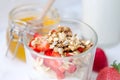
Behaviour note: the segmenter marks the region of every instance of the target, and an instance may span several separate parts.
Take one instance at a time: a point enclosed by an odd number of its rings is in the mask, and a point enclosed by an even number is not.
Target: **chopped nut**
[[[54,38],[54,37],[58,37],[57,36],[54,32],[51,36]]]
[[[88,40],[85,42],[85,45],[89,45],[91,42],[92,41]]]
[[[67,32],[71,31],[69,27],[64,27],[64,31],[69,31]]]
[[[64,57],[66,52],[70,52],[72,54],[79,54],[80,52],[76,50],[81,47],[82,48],[85,50],[89,49],[93,44],[92,44],[90,40],[85,41],[87,40],[80,40],[77,35],[78,34],[72,34],[72,32],[70,28],[68,27],[62,26],[58,26],[56,30],[54,31],[56,32],[50,31],[47,37],[48,44],[49,42],[50,44],[50,49],[52,49],[56,52],[59,52],[60,55]],[[37,43],[37,39],[36,42],[33,43]]]
[[[60,48],[64,47],[65,46],[61,43],[58,43],[56,46]]]
[[[63,54],[63,48],[58,48],[58,52],[61,54]]]
[[[59,39],[60,41],[64,41],[66,37],[66,34],[62,32],[63,33],[58,33]]]
[[[58,25],[57,32],[61,32],[65,29],[63,27],[59,26]]]
[[[63,42],[63,45],[67,46],[69,44],[68,40],[67,40]]]
[[[54,38],[53,42],[54,40],[54,42],[60,40],[58,38]]]
[[[73,46],[68,46],[68,48],[70,48],[73,52],[75,49],[75,47]]]
[[[65,47],[64,50],[65,51],[69,51],[72,50],[68,47]]]
[[[66,36],[68,36],[72,37],[72,32],[65,32],[66,34]]]
[[[76,54],[79,54],[80,52],[77,50],[72,53]]]
[[[51,37],[50,37],[46,40],[50,43],[54,42],[53,41],[53,38]]]
[[[50,49],[53,49],[55,46],[54,45],[50,45]]]
[[[54,47],[54,51],[57,52],[58,52],[58,47]]]
[[[50,46],[51,49],[53,49],[57,43],[58,42],[53,42]]]

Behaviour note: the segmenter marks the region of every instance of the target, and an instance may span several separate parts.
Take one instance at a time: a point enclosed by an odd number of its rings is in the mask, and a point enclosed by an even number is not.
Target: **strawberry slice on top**
[[[42,52],[48,50],[50,46],[49,44],[40,34],[36,33],[34,34],[34,38],[30,41],[29,46],[30,47],[35,51],[38,52]]]
[[[61,53],[60,55],[59,52],[57,52],[53,51],[51,56],[56,57],[61,57]]]

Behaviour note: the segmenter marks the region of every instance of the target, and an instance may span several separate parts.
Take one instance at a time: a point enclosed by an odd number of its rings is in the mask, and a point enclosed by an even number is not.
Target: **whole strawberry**
[[[95,80],[120,80],[120,63],[118,64],[117,65],[115,60],[113,64],[114,65],[107,67],[103,68],[98,74],[97,79]]]
[[[94,61],[93,70],[96,72],[98,72],[105,67],[108,66],[108,62],[105,52],[102,50],[104,49],[98,48],[97,47],[96,52]]]

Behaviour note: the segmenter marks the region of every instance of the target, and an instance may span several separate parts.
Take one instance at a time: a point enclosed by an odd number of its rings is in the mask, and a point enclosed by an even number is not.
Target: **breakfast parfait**
[[[89,39],[85,39],[84,37],[81,37],[77,34],[73,33],[71,27],[67,26],[60,25],[56,25],[55,27],[48,32],[48,34],[44,35],[43,35],[40,33],[36,33],[32,34],[26,33],[25,37],[27,36],[26,40],[25,38],[24,41],[26,54],[27,62],[33,69],[34,73],[31,75],[39,77],[37,80],[89,80],[92,69],[92,65],[94,57],[94,49],[93,51],[89,51],[93,46],[94,48],[94,43],[93,41]]]

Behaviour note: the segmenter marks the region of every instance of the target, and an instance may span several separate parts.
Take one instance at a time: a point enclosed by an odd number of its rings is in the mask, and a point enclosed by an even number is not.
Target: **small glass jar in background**
[[[27,26],[26,22],[27,23],[28,22],[36,19],[40,16],[44,6],[42,4],[38,3],[39,4],[27,4],[18,6],[11,10],[9,14],[9,24],[8,26],[6,38],[7,38],[7,44],[11,43],[10,44],[9,49],[11,53],[12,53],[14,57],[16,57],[21,60],[23,61],[27,60],[25,59],[25,55],[23,45],[24,44],[20,43],[18,47],[16,51],[16,49],[18,42],[18,41],[20,42],[22,41],[17,39],[19,39],[19,38],[22,34],[25,29],[25,27],[29,27],[29,30],[32,31],[46,33],[49,29],[51,26],[52,25],[56,25],[54,24],[58,23],[60,18],[58,13],[56,9],[55,8],[51,8],[46,15],[42,21],[39,22],[42,23],[44,27],[41,29],[38,28],[40,27],[33,26],[35,27],[31,26],[32,27]],[[10,40],[12,36],[13,39],[10,42]],[[6,54],[8,54],[7,52]]]

